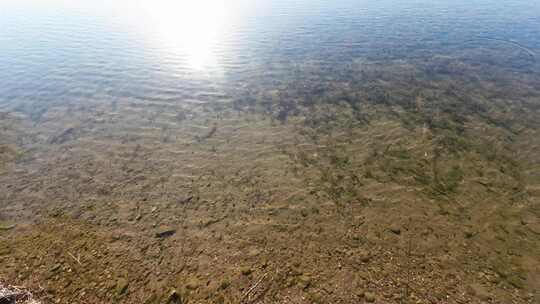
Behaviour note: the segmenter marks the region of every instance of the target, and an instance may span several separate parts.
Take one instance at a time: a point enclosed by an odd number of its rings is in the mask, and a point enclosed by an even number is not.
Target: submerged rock
[[[247,275],[246,276],[251,274],[252,273],[252,269],[251,268],[246,266],[247,267],[242,267],[240,270],[240,271],[243,275]]]
[[[521,216],[521,223],[525,226],[532,232],[536,234],[540,234],[540,219],[534,215],[530,213],[527,213]]]
[[[309,288],[312,284],[312,278],[308,275],[301,275],[298,279],[298,284],[300,288],[304,290]]]
[[[371,303],[375,302],[376,298],[375,294],[371,292],[365,292],[364,294],[364,298],[366,302]]]
[[[370,252],[366,250],[362,250],[357,253],[359,260],[363,263],[368,263],[372,256]]]
[[[190,290],[194,290],[198,289],[200,285],[200,281],[195,277],[190,277],[192,278],[188,278],[188,280],[186,282],[185,287]]]
[[[128,288],[129,283],[128,282],[126,279],[122,278],[121,278],[117,280],[116,285],[116,294],[119,296],[125,294]]]
[[[394,224],[390,226],[389,229],[391,232],[397,235],[400,235],[401,233],[401,228],[396,224]]]
[[[488,290],[481,285],[477,283],[475,283],[470,285],[469,284],[468,290],[470,294],[479,298],[480,300],[485,301],[489,300],[491,297],[491,295]]]
[[[179,304],[183,303],[182,297],[180,293],[176,290],[175,291],[174,289],[170,291],[167,297],[167,304]]]
[[[14,229],[16,226],[16,224],[12,224],[8,223],[0,222],[0,231],[4,231]]]
[[[158,238],[163,238],[171,236],[176,233],[176,229],[169,227],[160,227],[156,232],[155,236]]]

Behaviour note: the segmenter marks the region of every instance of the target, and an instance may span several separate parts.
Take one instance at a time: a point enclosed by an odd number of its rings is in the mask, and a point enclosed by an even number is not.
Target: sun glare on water
[[[218,67],[219,63],[216,57],[215,48],[223,38],[224,27],[227,25],[228,11],[227,1],[222,0],[139,0],[136,3],[141,14],[142,22],[152,34],[152,40],[171,51],[185,58],[187,66],[196,70],[202,70],[208,67]]]
[[[142,33],[153,50],[164,50],[163,56],[173,55],[183,59],[184,66],[197,71],[215,70],[220,67],[218,47],[222,52],[225,44],[226,35],[232,23],[238,19],[245,8],[254,5],[251,0],[117,0],[113,1],[105,0],[86,0],[82,1],[62,0],[8,0],[9,3],[37,11],[46,11],[53,12],[60,9],[67,14],[71,12],[77,15],[92,16],[104,16],[111,19],[115,24],[121,24],[124,31],[131,33]]]

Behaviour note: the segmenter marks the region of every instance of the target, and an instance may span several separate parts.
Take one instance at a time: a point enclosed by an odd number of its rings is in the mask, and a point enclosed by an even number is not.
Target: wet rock
[[[532,232],[536,234],[540,234],[540,219],[533,214],[529,213],[526,213],[521,216],[521,223],[525,226]]]
[[[104,285],[107,290],[111,290],[116,287],[116,281],[112,280],[110,280],[105,283],[104,284]]]
[[[219,295],[215,296],[214,304],[225,304],[225,298],[223,294],[217,294]]]
[[[116,293],[119,297],[120,296],[126,293],[129,284],[127,280],[123,278],[121,278],[117,280],[116,285]]]
[[[185,204],[191,202],[193,199],[193,195],[188,195],[190,196],[181,197],[177,199],[177,203],[180,204]]]
[[[309,288],[312,284],[312,279],[310,276],[306,275],[300,275],[302,276],[298,277],[298,284],[301,289],[305,290]]]
[[[182,304],[183,302],[181,294],[176,290],[174,289],[170,291],[167,297],[167,304]]]
[[[192,278],[188,278],[188,280],[186,282],[185,287],[190,290],[196,290],[198,289],[200,285],[200,281],[195,277],[190,277]]]
[[[0,223],[0,231],[5,231],[13,229],[16,227],[16,224],[10,224],[4,223]]]
[[[356,275],[357,279],[362,280],[369,280],[370,276],[369,272],[368,272],[364,270],[358,270],[356,273]]]
[[[491,283],[496,284],[500,282],[500,278],[496,275],[490,275],[486,276],[486,279]]]
[[[224,279],[224,281],[223,279],[219,285],[218,289],[221,290],[227,289],[230,285],[231,284],[229,280]]]
[[[509,283],[516,288],[520,289],[524,289],[525,287],[525,278],[517,274],[513,274],[509,276],[506,279],[508,282]]]
[[[354,222],[354,226],[358,227],[362,226],[365,222],[365,217],[363,216],[355,216],[354,219],[353,224]]]
[[[162,238],[169,237],[176,233],[176,229],[168,227],[160,227],[156,232],[155,236],[158,238]]]
[[[400,235],[401,233],[401,227],[399,225],[395,224],[394,224],[390,226],[389,229],[391,232],[397,235]]]
[[[362,250],[357,254],[359,259],[362,263],[368,263],[371,258],[371,254],[370,252],[365,250]]]
[[[255,257],[261,254],[261,250],[257,249],[258,248],[254,248],[248,251],[248,256],[251,257]]]
[[[7,247],[0,247],[0,256],[9,255],[12,251],[12,249],[11,248],[6,246]]]
[[[49,143],[52,144],[61,144],[67,141],[75,139],[75,131],[77,131],[73,128],[68,128],[61,133],[55,136],[53,136],[49,139]]]
[[[303,274],[302,270],[297,267],[292,267],[289,272],[289,275],[292,276],[299,276]]]
[[[491,295],[487,289],[480,284],[476,283],[469,285],[468,290],[469,293],[474,296],[478,297],[480,300],[485,301],[489,300],[491,297]]]
[[[148,296],[144,302],[144,304],[152,304],[157,303],[158,299],[158,296],[154,293],[153,293],[149,296]]]
[[[316,293],[311,293],[308,295],[308,299],[313,303],[315,304],[319,303],[323,303],[322,300],[322,295],[319,293],[318,293],[314,292]]]
[[[375,294],[371,292],[365,292],[364,294],[364,298],[366,302],[371,303],[375,302],[376,298]]]
[[[249,267],[242,267],[240,270],[241,274],[246,276],[251,274],[252,273],[252,269]]]

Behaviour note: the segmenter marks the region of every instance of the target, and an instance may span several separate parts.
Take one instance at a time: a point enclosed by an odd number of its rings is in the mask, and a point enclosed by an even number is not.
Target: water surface
[[[0,22],[0,38],[3,53],[0,59],[1,96],[0,103],[3,107],[23,106],[29,103],[43,105],[64,103],[107,102],[122,98],[144,101],[152,100],[167,103],[198,102],[216,102],[233,87],[248,85],[251,78],[265,76],[275,82],[284,82],[297,66],[312,60],[322,70],[309,72],[324,78],[324,67],[343,66],[357,60],[387,60],[425,58],[436,55],[454,55],[461,50],[484,44],[487,51],[495,52],[513,42],[533,51],[540,46],[538,31],[540,27],[539,4],[534,1],[418,1],[302,1],[298,0],[252,1],[116,1],[112,4],[101,1],[3,1]],[[314,76],[300,74],[295,77]],[[482,38],[501,39],[496,41]]]
[[[180,298],[196,303],[362,303],[369,298],[379,303],[485,303],[489,298],[500,303],[537,303],[540,289],[540,53],[540,2],[520,0],[395,1],[385,0],[134,0],[128,1],[2,0],[0,8],[0,283],[26,287],[54,303],[167,303],[181,303]]]

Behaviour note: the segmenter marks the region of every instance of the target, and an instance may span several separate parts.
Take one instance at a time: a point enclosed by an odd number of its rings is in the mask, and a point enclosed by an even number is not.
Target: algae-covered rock
[[[195,277],[191,277],[186,280],[186,282],[185,287],[190,290],[196,290],[200,287],[200,283],[201,284],[199,279]]]
[[[297,283],[300,288],[304,290],[308,289],[312,284],[312,279],[309,275],[305,275],[305,274],[298,277]]]
[[[375,302],[376,298],[375,294],[371,292],[365,292],[364,294],[364,298],[366,302],[371,303]]]
[[[0,231],[5,231],[14,229],[16,226],[16,224],[11,223],[7,222],[4,222],[0,221]]]
[[[121,278],[116,281],[116,287],[115,289],[117,296],[120,296],[126,293],[127,289],[128,289],[129,283],[125,278]]]
[[[525,287],[525,278],[522,277],[518,274],[513,274],[509,276],[508,276],[506,280],[514,287],[520,289],[524,289]]]
[[[231,284],[229,280],[225,279],[221,281],[218,288],[219,290],[223,290],[228,288]]]
[[[479,298],[480,300],[485,301],[489,300],[491,298],[491,294],[489,292],[485,287],[480,284],[476,283],[470,285],[469,286],[468,290],[470,294]]]
[[[245,266],[240,269],[241,274],[246,276],[251,274],[252,272],[252,271],[251,267]]]

